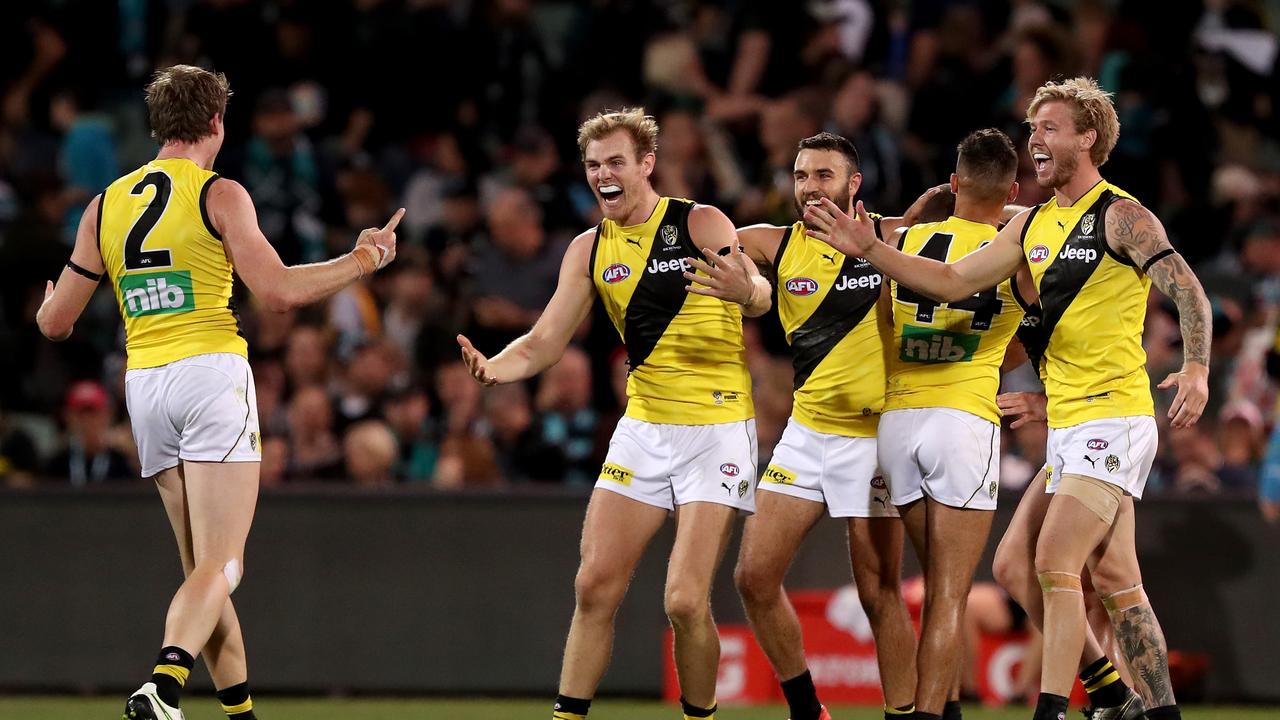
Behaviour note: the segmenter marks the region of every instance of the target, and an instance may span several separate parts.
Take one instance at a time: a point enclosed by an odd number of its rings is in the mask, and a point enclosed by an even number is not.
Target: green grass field
[[[347,699],[329,699],[263,698],[256,710],[262,720],[545,720],[550,714],[548,700]],[[0,718],[16,720],[115,720],[120,717],[124,701],[120,698],[0,697]],[[680,720],[679,708],[651,701],[601,700],[593,705],[592,720]],[[1280,708],[1190,707],[1182,716],[1188,720],[1247,720],[1280,717]],[[716,715],[720,720],[785,720],[786,708],[782,706],[743,708],[725,707]],[[195,696],[183,703],[187,720],[224,720],[212,697]],[[1031,709],[992,709],[965,707],[965,717],[969,720],[1029,720]],[[879,720],[883,717],[877,709],[833,707],[835,720]]]

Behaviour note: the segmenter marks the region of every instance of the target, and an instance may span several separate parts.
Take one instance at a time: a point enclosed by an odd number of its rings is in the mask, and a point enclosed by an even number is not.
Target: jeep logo
[[[1098,254],[1096,250],[1091,248],[1080,248],[1064,247],[1059,256],[1060,259],[1069,260],[1083,260],[1087,263],[1092,263],[1098,258]]]
[[[842,276],[839,283],[833,289],[839,291],[854,289],[874,289],[880,287],[883,281],[882,276],[878,273],[870,275],[865,275],[856,277]]]
[[[803,297],[813,295],[818,291],[819,287],[818,283],[813,279],[806,277],[796,277],[789,279],[786,283],[786,289],[790,294]]]
[[[1045,245],[1041,244],[1033,247],[1028,254],[1028,258],[1030,262],[1039,264],[1048,259],[1050,255],[1050,249]]]
[[[119,288],[124,312],[129,317],[135,317],[158,314],[181,313],[189,312],[195,309],[195,303],[190,272],[184,271],[126,275],[119,279]]]
[[[681,258],[678,260],[653,260],[646,271],[653,274],[677,270],[682,271],[689,271],[691,267],[688,258]]]

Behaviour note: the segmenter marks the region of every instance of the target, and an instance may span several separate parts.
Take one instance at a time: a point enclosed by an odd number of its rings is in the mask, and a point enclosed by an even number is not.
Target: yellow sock
[[[907,716],[913,714],[915,711],[915,706],[913,704],[900,707],[893,707],[886,705],[884,707],[884,713],[886,717],[895,716]]]
[[[552,720],[586,720],[587,716],[584,714],[578,714],[557,710],[552,713]]]

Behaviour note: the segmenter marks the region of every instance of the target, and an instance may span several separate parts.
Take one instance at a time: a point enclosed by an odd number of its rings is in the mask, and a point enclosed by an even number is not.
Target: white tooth
[[[614,185],[599,186],[599,191],[603,193],[606,192],[620,192],[621,190],[620,186]]]

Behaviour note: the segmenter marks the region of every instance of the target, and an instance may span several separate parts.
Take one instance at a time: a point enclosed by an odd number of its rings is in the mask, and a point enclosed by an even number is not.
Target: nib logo
[[[979,336],[941,331],[907,325],[904,327],[900,349],[900,360],[906,362],[937,363],[971,362],[981,340]]]
[[[121,277],[119,283],[119,289],[124,311],[127,316],[132,317],[160,314],[189,312],[195,309],[195,301],[190,273],[186,271],[141,274],[132,274]]]

